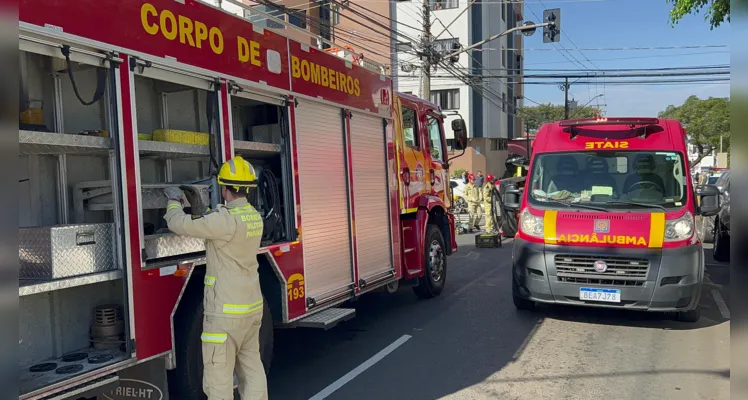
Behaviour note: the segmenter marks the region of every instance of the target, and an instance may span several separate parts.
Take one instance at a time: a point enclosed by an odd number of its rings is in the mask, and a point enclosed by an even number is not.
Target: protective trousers
[[[479,229],[479,225],[481,220],[482,212],[479,202],[468,202],[468,206],[469,220],[468,226],[471,228],[475,228]]]
[[[485,213],[485,231],[487,232],[491,232],[495,229],[494,224],[492,213],[492,204],[489,202],[484,202],[483,207],[484,205]]]
[[[244,318],[229,318],[204,315],[203,332],[201,337],[204,369],[203,376],[203,390],[207,396],[208,400],[234,400],[233,390],[234,386],[233,373],[237,372],[239,384],[239,390],[242,400],[268,400],[266,377],[259,350],[259,339],[262,320],[262,309]]]

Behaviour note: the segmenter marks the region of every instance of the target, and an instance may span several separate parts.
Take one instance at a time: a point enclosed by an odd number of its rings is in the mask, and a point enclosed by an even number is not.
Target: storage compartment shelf
[[[262,158],[277,155],[281,153],[281,145],[277,144],[258,142],[239,141],[235,139],[234,144],[235,152],[244,156],[256,158]]]
[[[113,142],[111,138],[104,137],[43,132],[19,130],[19,152],[21,155],[36,154],[84,154],[89,155],[93,153],[106,153],[112,148]]]
[[[35,395],[34,391],[38,391],[47,386],[59,383],[70,378],[87,374],[104,367],[119,363],[128,359],[127,354],[119,349],[115,349],[99,350],[91,348],[87,348],[74,352],[86,355],[82,360],[76,361],[65,362],[62,357],[48,360],[30,365],[22,366],[19,372],[19,390],[22,394],[21,399]],[[40,372],[31,372],[30,368],[34,366],[39,366]],[[41,368],[45,363],[49,363],[46,368]],[[52,370],[44,371],[55,364]]]
[[[111,181],[93,181],[79,183],[74,186],[74,207],[79,215],[83,210],[100,211],[113,210],[113,199],[111,185]],[[141,197],[142,205],[141,209],[145,210],[158,209],[165,209],[167,206],[167,199],[163,192],[165,188],[172,187],[177,187],[181,185],[174,182],[174,184],[165,183],[163,184],[145,184],[141,185]],[[209,204],[208,185],[190,185],[198,189],[204,204]],[[189,202],[185,200],[185,207],[190,206]]]
[[[145,140],[139,140],[138,143],[140,154],[164,158],[175,158],[196,157],[209,156],[209,150],[208,146],[195,145],[178,143],[164,142]]]
[[[105,272],[83,275],[60,279],[46,281],[32,280],[27,280],[23,279],[19,280],[19,296],[25,296],[81,286],[120,279],[123,277],[123,270],[111,270]]]

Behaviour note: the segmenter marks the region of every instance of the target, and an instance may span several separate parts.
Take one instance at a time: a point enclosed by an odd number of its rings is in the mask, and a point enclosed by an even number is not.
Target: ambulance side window
[[[410,108],[403,106],[402,108],[403,128],[404,140],[406,145],[411,147],[418,148],[420,147],[418,129],[418,122],[417,115],[416,111]]]

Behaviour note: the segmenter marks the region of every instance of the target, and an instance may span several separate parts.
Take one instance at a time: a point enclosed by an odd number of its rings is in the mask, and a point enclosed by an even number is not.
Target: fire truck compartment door
[[[390,235],[390,214],[388,202],[387,164],[384,127],[382,118],[354,112],[350,124],[351,157],[353,172],[353,188],[356,242],[358,266],[358,278],[366,280],[373,279],[392,269],[392,241]]]
[[[340,108],[306,100],[300,100],[295,110],[295,118],[300,199],[301,228],[307,296],[321,300],[330,295],[347,290],[353,282],[353,278],[346,169],[341,111]]]

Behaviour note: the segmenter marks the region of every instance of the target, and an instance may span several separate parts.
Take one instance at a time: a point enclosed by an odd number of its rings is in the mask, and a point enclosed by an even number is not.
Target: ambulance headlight
[[[527,234],[532,236],[539,237],[543,237],[544,231],[544,220],[542,216],[536,216],[530,213],[526,207],[520,214],[520,222],[522,231]]]
[[[665,229],[665,241],[677,241],[689,239],[692,235],[694,231],[694,217],[690,212],[686,212],[683,216],[677,219],[667,221]]]

